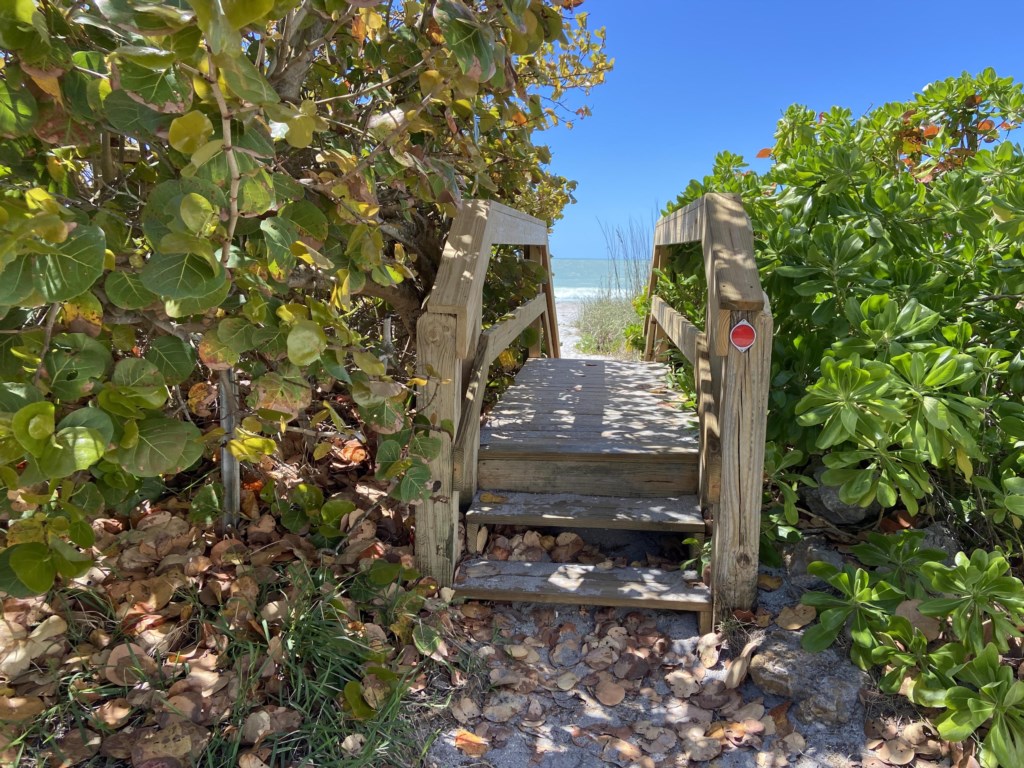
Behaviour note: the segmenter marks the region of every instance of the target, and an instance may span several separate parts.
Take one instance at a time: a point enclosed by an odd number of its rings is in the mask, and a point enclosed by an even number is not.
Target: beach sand
[[[579,352],[577,348],[579,341],[579,334],[575,324],[579,309],[579,302],[556,301],[556,311],[560,344],[561,357],[573,359],[608,359],[599,355],[590,355]]]

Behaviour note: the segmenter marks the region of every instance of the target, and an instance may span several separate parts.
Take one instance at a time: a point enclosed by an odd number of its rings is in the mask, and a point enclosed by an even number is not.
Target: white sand
[[[579,302],[556,302],[556,310],[561,357],[572,359],[608,359],[604,356],[584,354],[576,348],[580,340],[578,330],[575,324],[579,309]]]

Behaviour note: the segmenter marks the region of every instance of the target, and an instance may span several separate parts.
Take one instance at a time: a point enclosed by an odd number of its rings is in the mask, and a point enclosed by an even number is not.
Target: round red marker
[[[730,330],[730,340],[734,347],[740,351],[745,351],[752,347],[756,340],[756,330],[747,320],[742,320]]]

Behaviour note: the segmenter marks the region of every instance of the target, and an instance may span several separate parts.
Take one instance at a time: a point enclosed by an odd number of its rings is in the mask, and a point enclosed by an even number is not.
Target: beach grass
[[[575,349],[582,354],[624,359],[638,359],[640,351],[629,343],[641,333],[643,318],[638,312],[636,299],[645,295],[650,267],[653,226],[645,226],[634,219],[628,225],[611,228],[601,225],[608,259],[612,266],[609,276],[604,280],[599,294],[581,299],[578,303],[574,324],[578,337]]]

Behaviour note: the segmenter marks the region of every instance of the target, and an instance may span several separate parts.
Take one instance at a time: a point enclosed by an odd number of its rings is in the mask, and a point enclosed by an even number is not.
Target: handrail
[[[765,431],[773,323],[768,299],[762,289],[754,253],[752,230],[739,196],[730,194],[708,194],[658,221],[655,232],[654,251],[648,293],[652,307],[646,323],[646,359],[654,359],[666,341],[674,344],[693,363],[700,435],[700,499],[713,521],[711,580],[715,619],[722,620],[735,608],[750,608],[756,596]],[[656,296],[657,270],[663,268],[669,246],[701,242],[708,296],[703,331]]]
[[[530,357],[540,356],[543,337],[549,356],[559,357],[559,343],[554,298],[550,280],[542,287],[540,295],[514,310],[510,317],[483,332],[482,328],[483,288],[493,245],[524,246],[526,259],[535,262],[550,276],[547,225],[542,221],[495,201],[467,200],[451,225],[433,289],[417,324],[419,373],[428,383],[418,391],[419,412],[441,431],[442,448],[437,457],[428,463],[438,487],[431,497],[418,506],[416,514],[416,557],[420,571],[437,579],[440,585],[450,585],[461,547],[458,538],[460,497],[468,503],[476,489],[476,461],[479,448],[479,419],[489,366],[530,324],[535,328],[537,341],[529,350]]]

